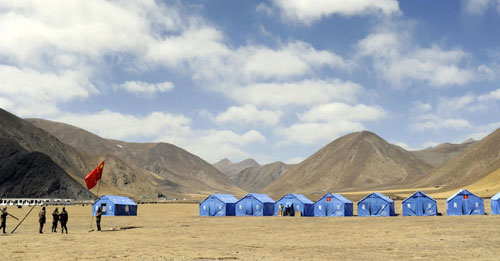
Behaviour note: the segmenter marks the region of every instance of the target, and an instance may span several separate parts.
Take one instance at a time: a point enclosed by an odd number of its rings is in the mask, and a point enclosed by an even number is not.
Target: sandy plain
[[[103,217],[102,225],[104,232],[89,232],[91,219],[89,206],[67,206],[69,214],[69,234],[51,233],[51,216],[45,226],[43,235],[38,233],[37,215],[41,207],[36,207],[14,234],[0,236],[0,260],[73,260],[77,259],[128,260],[337,260],[500,260],[500,216],[489,215],[481,216],[445,216],[445,201],[439,200],[438,209],[444,216],[426,217],[351,217],[333,218],[277,217],[198,217],[198,204],[140,204],[138,217]],[[10,213],[21,218],[28,212],[29,208],[8,207]],[[10,233],[17,223],[13,218],[8,218],[7,229]],[[401,214],[401,201],[395,201],[396,212]],[[120,227],[138,227],[124,230],[110,231]],[[489,213],[489,201],[485,200],[486,213]],[[48,207],[49,214],[55,207]]]

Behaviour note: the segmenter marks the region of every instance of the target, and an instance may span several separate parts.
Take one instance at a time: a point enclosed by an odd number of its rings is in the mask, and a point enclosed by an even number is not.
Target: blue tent
[[[314,216],[318,217],[331,216],[353,216],[353,203],[341,195],[337,194],[328,193],[320,199],[314,203]]]
[[[447,199],[447,216],[460,215],[485,215],[483,199],[479,197],[464,189],[459,191]]]
[[[250,193],[241,199],[236,203],[236,208],[235,212],[236,216],[272,216],[274,209],[274,200],[267,195],[263,194]]]
[[[93,215],[95,216],[99,207],[101,208],[102,214],[104,216],[137,216],[137,204],[129,198],[127,197],[111,195],[103,195],[93,203]]]
[[[495,214],[496,215],[500,214],[500,193],[495,194],[490,200],[491,206],[491,214]]]
[[[235,204],[238,200],[233,195],[227,194],[212,194],[200,203],[200,216],[235,216]]]
[[[358,209],[358,216],[395,216],[394,201],[388,197],[380,193],[376,192],[372,193],[365,197],[357,203]]]
[[[402,210],[403,216],[434,216],[438,214],[437,208],[437,204],[436,200],[421,191],[417,191],[412,195],[404,200],[403,199],[402,206]]]
[[[294,216],[296,211],[301,211],[302,216],[312,216],[314,215],[313,211],[314,203],[309,199],[303,195],[299,194],[287,194],[279,200],[275,202],[273,214],[276,215],[278,214],[279,206],[281,205],[285,213],[287,209],[289,215]]]

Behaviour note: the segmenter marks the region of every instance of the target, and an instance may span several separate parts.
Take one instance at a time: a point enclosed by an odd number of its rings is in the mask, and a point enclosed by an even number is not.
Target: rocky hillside
[[[95,198],[95,196],[69,175],[46,154],[39,152],[29,152],[12,139],[6,138],[0,138],[0,193],[1,197],[19,197],[40,198],[44,197],[55,198],[90,199]]]
[[[344,136],[333,141],[305,160],[291,169],[266,188],[264,192],[274,195],[282,195],[287,193],[320,194],[333,191],[349,191],[382,188],[388,188],[405,184],[418,179],[432,169],[430,165],[422,161],[407,151],[398,146],[390,144],[372,132],[363,131]]]
[[[259,192],[269,185],[282,175],[287,172],[292,165],[288,165],[282,162],[276,162],[268,164],[261,166],[255,166],[247,168],[234,175],[230,176],[230,179],[238,186],[249,192]]]

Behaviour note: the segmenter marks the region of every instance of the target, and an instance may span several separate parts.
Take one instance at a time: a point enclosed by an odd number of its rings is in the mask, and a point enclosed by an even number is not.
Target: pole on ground
[[[12,235],[16,230],[23,222],[26,218],[32,211],[36,206],[35,204],[24,217],[20,222],[13,230],[11,233]]]
[[[7,213],[7,214],[17,220],[20,220],[18,218],[13,215],[9,213]]]

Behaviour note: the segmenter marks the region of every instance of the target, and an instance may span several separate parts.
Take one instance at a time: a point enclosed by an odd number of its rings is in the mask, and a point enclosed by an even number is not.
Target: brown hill
[[[6,138],[0,138],[0,193],[1,197],[17,197],[38,198],[42,197],[59,198],[90,199],[95,198],[95,196],[70,176],[47,155],[40,152],[29,152],[20,146],[16,141]]]
[[[389,188],[405,184],[422,176],[433,167],[421,161],[410,153],[398,146],[392,145],[371,132],[364,131],[347,135],[335,140],[299,164],[292,168],[269,186],[265,188],[264,192],[277,196],[292,192],[307,194],[322,193],[334,191],[353,191],[357,190]]]
[[[282,162],[276,162],[268,164],[261,166],[255,166],[247,168],[234,175],[230,176],[230,179],[238,186],[249,192],[259,192],[269,185],[282,175],[287,172],[291,165],[288,165]]]
[[[411,151],[410,152],[419,159],[434,167],[438,167],[461,154],[468,148],[477,142],[473,140],[469,140],[461,144],[444,143],[434,147],[428,148],[423,150]]]
[[[426,175],[420,180],[413,185],[415,186],[433,187],[438,186],[442,188],[450,189],[462,187],[473,183],[483,178],[497,170],[500,169],[500,129],[498,129],[478,142],[472,145],[459,155],[447,162],[439,168],[432,171]]]
[[[137,191],[129,190],[133,193],[144,193],[144,191],[153,191],[153,194],[164,195],[168,197],[186,196],[188,194],[207,194],[216,192],[240,195],[246,193],[236,186],[214,167],[200,158],[176,146],[165,143],[132,143],[102,138],[85,130],[66,124],[38,119],[28,119],[28,121],[54,135],[64,142],[73,146],[89,155],[86,160],[96,165],[104,158],[113,160],[115,164],[109,166],[111,172],[120,174],[112,177],[113,180],[104,180],[115,185],[115,180],[122,185],[121,188],[132,187]]]
[[[227,176],[229,177],[233,176],[237,174],[243,170],[250,167],[260,167],[260,164],[258,163],[253,159],[249,158],[237,163],[233,163],[229,160],[228,159],[224,159],[212,165]]]

